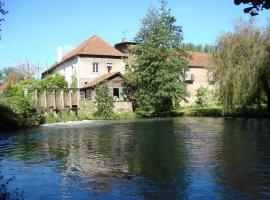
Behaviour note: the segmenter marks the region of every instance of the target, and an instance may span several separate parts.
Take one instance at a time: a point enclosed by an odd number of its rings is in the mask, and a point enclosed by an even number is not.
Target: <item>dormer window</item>
[[[99,72],[99,68],[98,63],[93,63],[93,73],[98,73]]]

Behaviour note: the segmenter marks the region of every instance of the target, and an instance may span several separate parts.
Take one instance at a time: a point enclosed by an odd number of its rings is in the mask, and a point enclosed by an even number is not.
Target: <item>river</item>
[[[270,120],[266,119],[202,118],[181,118],[153,119],[122,121],[92,121],[68,123],[49,125],[12,133],[0,134],[0,172],[5,178],[16,177],[11,183],[9,189],[16,188],[23,192],[24,199],[48,199],[52,200],[63,199],[112,199],[119,200],[123,199],[134,200],[145,199],[149,200],[198,199],[270,199]]]

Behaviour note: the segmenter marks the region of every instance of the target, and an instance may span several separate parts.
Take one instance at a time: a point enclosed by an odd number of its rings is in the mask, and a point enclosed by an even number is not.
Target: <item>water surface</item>
[[[134,120],[130,121],[106,121],[71,123],[45,126],[9,134],[0,134],[0,171],[5,178],[16,177],[11,186],[23,191],[25,199],[132,199],[145,199],[149,200],[164,199],[270,199],[270,120],[209,118],[170,118],[168,119]]]

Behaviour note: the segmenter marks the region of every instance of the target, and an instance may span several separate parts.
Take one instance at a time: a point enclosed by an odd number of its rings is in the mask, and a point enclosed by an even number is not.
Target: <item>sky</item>
[[[9,12],[5,17],[5,21],[2,23],[0,35],[1,35],[0,46],[0,70],[5,67],[18,65],[26,59],[30,60],[33,63],[38,63],[44,70],[48,66],[52,65],[57,59],[57,46],[63,46],[65,51],[70,50],[88,38],[95,34],[99,36],[112,45],[121,41],[124,35],[123,31],[127,30],[125,34],[128,40],[132,40],[140,28],[141,19],[146,15],[149,6],[159,6],[159,0],[54,0],[4,0],[6,5],[5,7]],[[184,42],[191,42],[195,44],[212,44],[216,41],[216,37],[221,33],[232,30],[234,21],[239,18],[249,19],[249,15],[243,13],[243,6],[238,6],[234,5],[233,0],[205,0],[201,1],[197,0],[168,0],[168,7],[177,20],[177,24],[182,26],[183,30]],[[264,26],[270,17],[270,10],[260,12],[260,16],[256,16],[256,21],[259,26]]]

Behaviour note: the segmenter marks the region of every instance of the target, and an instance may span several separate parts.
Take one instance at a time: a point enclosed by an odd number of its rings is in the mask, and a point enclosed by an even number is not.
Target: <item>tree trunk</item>
[[[270,88],[267,74],[266,73],[261,76],[262,87],[266,95],[267,99],[267,110],[270,111]]]

